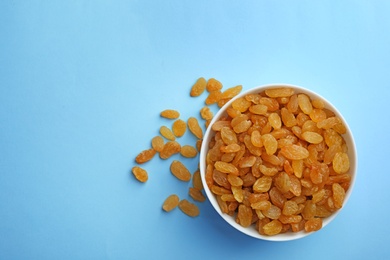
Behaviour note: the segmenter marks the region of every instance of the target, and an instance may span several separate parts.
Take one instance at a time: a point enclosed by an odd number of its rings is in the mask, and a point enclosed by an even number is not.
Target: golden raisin
[[[187,129],[187,127],[186,123],[182,120],[181,119],[177,119],[172,125],[172,130],[173,134],[177,137],[180,137],[184,135]]]
[[[182,212],[191,217],[195,217],[199,215],[200,213],[199,208],[194,204],[185,199],[184,199],[180,201],[178,205],[179,208]]]
[[[165,118],[170,119],[177,119],[180,115],[180,113],[178,111],[170,109],[169,109],[162,111],[160,115]]]
[[[172,174],[177,178],[182,181],[190,181],[191,179],[191,174],[189,171],[180,161],[174,160],[171,164],[170,169]]]
[[[206,88],[206,84],[207,84],[206,80],[202,77],[200,77],[195,83],[192,87],[190,92],[190,96],[194,97],[199,96],[203,93]]]
[[[156,136],[152,139],[151,144],[153,149],[157,152],[161,152],[164,146],[164,139],[160,136]]]
[[[334,157],[333,160],[333,168],[336,173],[340,173],[339,174],[348,172],[350,165],[348,154],[341,152],[337,152]]]
[[[204,202],[206,198],[205,197],[202,193],[201,190],[194,188],[190,187],[189,190],[189,194],[195,201]]]
[[[199,124],[197,119],[193,117],[190,117],[187,122],[189,130],[199,139],[203,138],[203,131]]]
[[[198,152],[197,152],[196,148],[192,147],[194,146],[187,145],[185,145],[181,147],[181,149],[180,154],[185,157],[190,158],[196,157]]]
[[[175,194],[171,194],[173,195],[168,196],[164,202],[162,207],[164,211],[168,212],[171,211],[178,206],[179,202],[179,197]]]
[[[148,175],[147,171],[140,167],[136,166],[135,165],[132,169],[132,172],[136,179],[141,182],[146,182],[148,179]]]
[[[211,92],[214,91],[221,90],[223,86],[222,87],[222,83],[214,78],[210,78],[207,82],[206,87],[207,91]]]
[[[203,119],[205,120],[209,120],[213,118],[213,114],[209,107],[206,106],[204,107],[200,110],[200,114]]]
[[[265,90],[265,94],[269,97],[275,98],[284,97],[288,97],[294,94],[294,89],[287,87],[282,87],[280,88],[274,88]]]
[[[240,93],[242,89],[242,86],[240,85],[233,87],[227,89],[222,93],[221,98],[222,99],[230,99],[234,97]]]
[[[167,127],[165,126],[161,126],[160,129],[160,134],[167,139],[172,141],[176,138],[172,131]]]
[[[136,156],[135,161],[139,164],[145,163],[146,162],[152,159],[156,153],[156,150],[152,148],[152,149],[145,150],[140,153]]]
[[[175,141],[168,141],[164,146],[162,150],[159,154],[161,159],[167,159],[172,156],[172,155],[180,152],[181,148],[180,144]]]

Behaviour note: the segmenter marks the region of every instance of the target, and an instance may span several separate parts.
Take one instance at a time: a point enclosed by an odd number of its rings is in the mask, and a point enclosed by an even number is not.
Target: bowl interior
[[[226,116],[226,108],[228,108],[235,99],[242,97],[248,94],[260,93],[266,89],[281,87],[291,87],[295,89],[295,93],[303,93],[308,95],[312,99],[319,99],[323,100],[325,104],[325,108],[329,109],[332,111],[341,119],[347,130],[343,136],[348,147],[348,154],[350,161],[350,169],[349,171],[352,177],[349,189],[347,190],[343,206],[345,206],[352,192],[356,180],[357,164],[357,157],[355,144],[352,133],[346,121],[339,111],[328,101],[319,95],[309,90],[299,86],[288,84],[270,84],[253,88],[238,95],[227,103],[219,110],[211,121],[210,126],[220,119],[222,116]],[[273,236],[266,236],[259,234],[257,230],[253,227],[245,228],[238,224],[233,217],[221,212],[215,196],[208,188],[205,180],[206,166],[206,157],[208,150],[208,144],[216,133],[209,127],[206,132],[203,141],[203,143],[200,154],[200,169],[202,181],[204,184],[206,194],[209,200],[215,209],[223,219],[236,229],[249,236],[259,239],[274,241],[285,241],[298,239],[312,234],[313,232],[309,233],[304,231],[296,232],[289,232],[280,234]],[[323,219],[323,228],[327,225],[339,214],[342,209],[335,212],[329,217]]]

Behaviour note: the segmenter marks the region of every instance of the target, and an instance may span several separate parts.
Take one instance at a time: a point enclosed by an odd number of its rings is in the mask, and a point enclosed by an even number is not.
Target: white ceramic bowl
[[[309,90],[299,86],[287,84],[270,84],[253,88],[247,91],[241,93],[224,105],[216,114],[210,124],[211,127],[217,120],[223,116],[226,116],[226,108],[228,108],[235,99],[242,97],[248,94],[252,94],[259,93],[270,88],[287,87],[291,87],[295,89],[295,93],[303,93],[308,95],[312,99],[320,99],[324,101],[326,107],[335,113],[343,122],[347,130],[343,136],[348,147],[348,152],[350,163],[350,168],[349,172],[352,176],[349,189],[346,194],[343,207],[334,213],[329,217],[323,219],[323,224],[322,229],[330,223],[340,212],[345,206],[350,197],[353,190],[356,178],[357,168],[357,154],[355,144],[352,133],[347,123],[341,114],[329,101],[317,94]],[[226,222],[239,231],[254,238],[272,241],[287,241],[302,238],[313,233],[314,232],[308,232],[302,231],[294,233],[295,232],[289,232],[280,234],[273,236],[266,236],[259,234],[254,226],[247,227],[243,227],[237,223],[233,217],[221,212],[215,196],[208,188],[205,180],[206,166],[206,157],[208,150],[208,144],[214,135],[214,131],[209,127],[204,136],[203,143],[200,154],[200,167],[201,177],[204,184],[206,194],[213,207]]]

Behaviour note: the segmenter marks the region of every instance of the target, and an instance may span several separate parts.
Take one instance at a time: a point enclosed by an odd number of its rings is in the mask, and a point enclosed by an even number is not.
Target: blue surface
[[[390,53],[390,1],[228,1],[106,1],[0,1],[0,259],[184,259],[272,259],[293,258],[311,259],[382,259],[390,252],[387,241],[390,230],[387,222],[390,178],[387,167],[389,118],[388,114]],[[218,78],[227,88],[241,83],[245,90],[258,85],[277,82],[297,84],[317,92],[332,102],[348,121],[355,137],[359,158],[358,177],[353,195],[336,220],[319,232],[297,241],[279,243],[257,240],[241,234],[222,221],[209,202],[200,204],[201,215],[193,220],[176,210],[166,215],[161,209],[162,200],[172,192],[186,198],[189,184],[184,184],[174,179],[169,172],[169,162],[156,159],[144,166],[150,173],[149,181],[142,185],[129,173],[138,152],[149,147],[151,138],[157,134],[159,126],[171,124],[159,117],[159,111],[168,108],[178,109],[183,119],[196,114],[202,106],[205,95],[195,99],[188,95],[191,86],[199,76]],[[189,170],[195,171],[198,163],[188,159]],[[186,135],[180,142],[193,143],[192,135]]]

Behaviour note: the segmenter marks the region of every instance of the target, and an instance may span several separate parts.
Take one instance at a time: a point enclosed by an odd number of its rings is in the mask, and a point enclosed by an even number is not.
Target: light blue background
[[[383,259],[389,252],[388,239],[390,230],[387,218],[389,213],[389,127],[390,1],[180,1],[48,1],[0,1],[0,259],[185,259],[291,259]],[[159,111],[168,108],[178,109],[183,119],[197,115],[205,97],[190,98],[188,93],[191,86],[199,76],[218,78],[227,88],[241,83],[245,90],[258,85],[279,82],[297,84],[317,92],[332,102],[348,121],[355,138],[359,157],[358,179],[350,200],[334,222],[319,232],[297,241],[277,243],[257,240],[241,234],[222,221],[209,202],[199,204],[202,214],[193,220],[176,210],[168,214],[161,211],[162,200],[173,192],[186,199],[189,184],[177,181],[169,172],[169,162],[155,158],[144,167],[151,173],[146,184],[138,183],[129,172],[138,152],[149,147],[151,138],[157,134],[160,126],[171,122],[159,118]],[[196,160],[186,160],[190,170],[194,171],[197,166]],[[194,143],[192,135],[186,135],[179,142]]]

